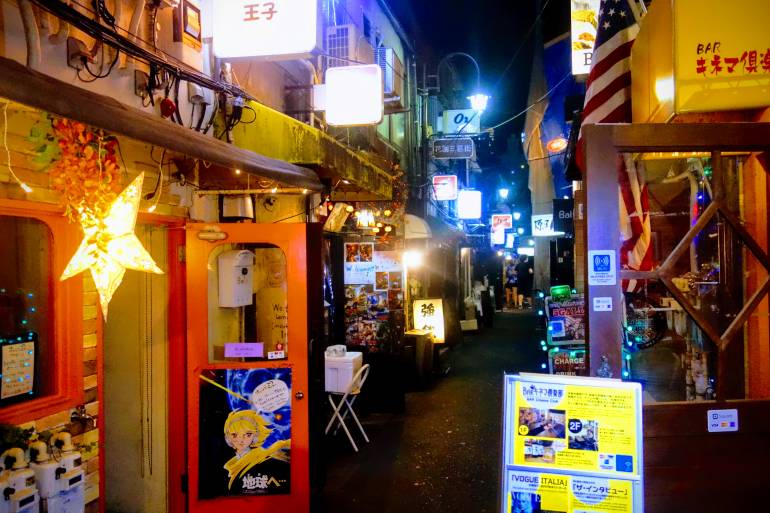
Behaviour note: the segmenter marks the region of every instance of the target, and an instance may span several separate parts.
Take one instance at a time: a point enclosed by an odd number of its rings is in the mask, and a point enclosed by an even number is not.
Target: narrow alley
[[[407,392],[405,414],[372,414],[362,421],[371,442],[361,446],[356,454],[341,431],[329,445],[327,479],[321,511],[328,512],[414,513],[421,512],[493,512],[498,508],[502,374],[506,372],[537,372],[543,359],[540,348],[536,313],[497,313],[494,328],[487,328],[475,335],[466,335],[463,344],[452,350],[450,374],[437,378],[422,390]]]

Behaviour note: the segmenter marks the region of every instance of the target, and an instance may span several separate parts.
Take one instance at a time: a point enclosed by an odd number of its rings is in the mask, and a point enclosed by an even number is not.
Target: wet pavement
[[[537,315],[529,311],[510,313],[498,313],[493,328],[486,328],[476,335],[465,335],[464,343],[450,351],[451,371],[445,376],[438,377],[420,390],[407,392],[405,413],[395,414],[371,413],[362,422],[371,442],[366,445],[358,432],[353,434],[360,448],[356,454],[342,432],[326,439],[329,447],[327,481],[318,511],[333,513],[361,512],[378,513],[490,513],[498,511],[502,378],[503,372],[539,372],[545,357],[538,344],[542,333],[537,328]]]

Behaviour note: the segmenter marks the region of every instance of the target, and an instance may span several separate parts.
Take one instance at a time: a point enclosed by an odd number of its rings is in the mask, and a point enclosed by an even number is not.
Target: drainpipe
[[[69,35],[69,24],[63,20],[59,19],[59,24],[57,32],[50,35],[49,37],[49,41],[52,45],[56,45],[64,43],[67,39]],[[71,0],[63,1],[67,6],[71,6]],[[44,15],[50,19],[51,15],[47,13]]]
[[[33,7],[29,0],[20,0],[19,5],[25,34],[27,51],[27,59],[26,63],[28,67],[34,70],[39,70],[41,59],[40,36]]]
[[[133,4],[134,4],[132,16],[128,28],[128,38],[137,44],[139,40],[139,35],[138,33],[146,4],[144,0],[134,0]],[[121,54],[119,61],[119,68],[124,70],[127,66],[127,57],[125,54]],[[117,4],[121,2],[118,0]]]

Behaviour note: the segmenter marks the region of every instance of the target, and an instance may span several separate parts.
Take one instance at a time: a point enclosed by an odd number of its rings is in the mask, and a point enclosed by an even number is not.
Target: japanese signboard
[[[572,75],[579,75],[588,74],[591,66],[591,59],[596,38],[598,23],[598,12],[600,4],[600,0],[571,0],[571,11]]]
[[[458,195],[457,175],[435,175],[432,180],[434,197],[438,201],[447,201],[456,200]]]
[[[442,138],[433,140],[433,158],[438,159],[471,159],[474,155],[474,143],[472,138]]]
[[[739,2],[727,2],[720,0],[678,0],[674,2],[655,2],[651,5],[632,50],[632,76],[633,122],[669,121],[673,114],[692,112],[707,112],[768,107],[770,103],[767,91],[770,86],[770,33],[766,27],[770,14],[770,3],[765,0],[743,0]]]
[[[506,241],[506,230],[513,228],[513,219],[511,214],[496,214],[491,216],[491,243],[494,245],[504,245]]]
[[[503,445],[501,511],[507,513],[522,511],[558,511],[568,513],[579,513],[589,511],[605,511],[634,513],[643,511],[641,388],[640,384],[595,378],[524,374],[505,376],[504,393]]]
[[[413,316],[415,329],[420,329],[429,331],[433,334],[435,343],[444,343],[445,339],[445,334],[443,308],[443,303],[441,298],[435,299],[425,299],[415,300],[413,304]]]
[[[318,46],[319,37],[318,4],[317,0],[228,0],[212,2],[213,51],[218,58],[257,57],[266,57],[287,59],[307,55]]]
[[[478,133],[481,131],[480,122],[481,114],[471,109],[463,109],[461,110],[446,110],[443,114],[443,133],[448,134],[459,134],[457,133],[468,134]]]
[[[563,235],[565,233],[555,231],[553,223],[553,214],[542,214],[538,215],[532,215],[531,221],[532,227],[532,235],[538,237],[549,237]]]

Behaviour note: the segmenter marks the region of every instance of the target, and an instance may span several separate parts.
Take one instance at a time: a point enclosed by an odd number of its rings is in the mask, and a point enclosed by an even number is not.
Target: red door
[[[308,387],[308,288],[308,257],[308,231],[313,228],[303,224],[235,224],[201,225],[187,225],[187,413],[188,510],[192,513],[231,511],[273,512],[278,511],[304,513],[310,509]]]

